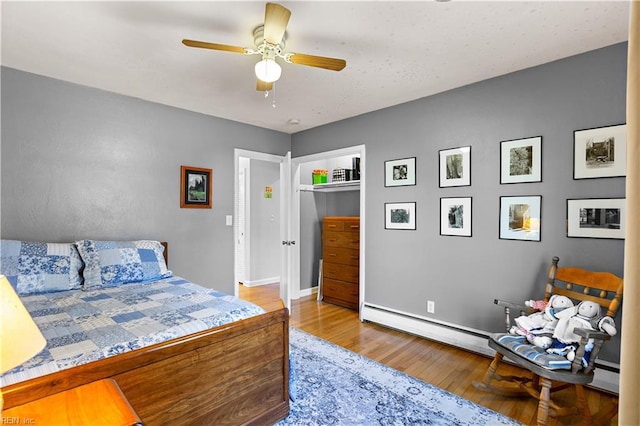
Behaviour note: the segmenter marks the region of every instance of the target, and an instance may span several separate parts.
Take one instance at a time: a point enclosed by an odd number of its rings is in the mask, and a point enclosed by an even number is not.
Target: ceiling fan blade
[[[342,70],[346,65],[346,61],[342,59],[331,58],[311,55],[295,53],[290,53],[289,60],[291,63],[315,67],[331,70],[338,71]]]
[[[280,44],[286,30],[291,13],[287,8],[275,3],[267,3],[265,9],[264,32],[264,39],[269,43],[276,45]]]
[[[259,79],[257,79],[256,90],[259,91],[268,91],[272,89],[273,85],[273,83],[268,83],[263,81]]]
[[[183,39],[182,42],[185,45],[190,47],[203,48],[215,50],[246,54],[248,49],[241,47],[229,45],[213,43],[191,40],[187,39]]]

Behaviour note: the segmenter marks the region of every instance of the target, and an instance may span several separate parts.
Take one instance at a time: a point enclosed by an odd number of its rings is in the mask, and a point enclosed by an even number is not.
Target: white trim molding
[[[304,289],[300,289],[299,293],[299,297],[311,296],[312,295],[316,294],[318,291],[318,286],[314,286],[309,288]]]
[[[276,284],[280,282],[280,276],[275,277],[267,278],[266,278],[258,280],[245,280],[242,284],[246,287],[255,287],[259,286],[272,284]]]
[[[362,321],[368,321],[436,341],[454,346],[490,357],[495,356],[495,351],[489,347],[487,341],[490,334],[484,331],[445,322],[365,302],[362,307],[361,312]],[[619,393],[619,365],[604,361],[598,363],[599,368],[595,369],[595,376],[593,381],[589,386],[617,394]]]

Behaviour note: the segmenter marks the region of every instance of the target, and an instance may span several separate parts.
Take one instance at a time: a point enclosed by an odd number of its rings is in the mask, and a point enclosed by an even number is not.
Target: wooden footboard
[[[289,339],[288,310],[284,308],[237,322],[69,369],[2,388],[5,409],[16,406],[93,381],[105,378],[115,379],[134,409],[147,425],[168,424],[174,425],[195,424],[237,425],[242,424],[272,424],[285,417],[289,411],[288,385],[289,367]]]

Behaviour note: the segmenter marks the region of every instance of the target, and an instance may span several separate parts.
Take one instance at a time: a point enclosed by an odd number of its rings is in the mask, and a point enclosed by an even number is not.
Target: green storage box
[[[313,185],[327,183],[327,175],[312,174]]]

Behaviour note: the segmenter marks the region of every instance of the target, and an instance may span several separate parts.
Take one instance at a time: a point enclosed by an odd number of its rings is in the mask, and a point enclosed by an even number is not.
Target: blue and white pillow
[[[0,240],[0,273],[6,276],[18,294],[23,295],[80,289],[82,284],[81,272],[83,264],[75,245],[71,243],[56,243],[34,242],[11,240]]]
[[[137,241],[106,241],[82,240],[75,243],[85,266],[83,274],[85,289],[115,286],[128,283],[151,281],[172,276],[172,272],[167,269],[163,254],[164,248],[158,241],[141,240]]]

